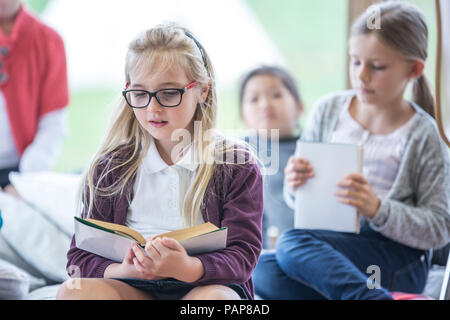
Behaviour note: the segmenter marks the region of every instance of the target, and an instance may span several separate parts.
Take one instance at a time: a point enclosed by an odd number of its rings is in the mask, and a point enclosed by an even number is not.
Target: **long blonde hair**
[[[360,16],[356,20],[353,24],[351,30],[351,36],[372,33],[376,35],[379,40],[400,53],[408,59],[418,59],[425,62],[428,56],[428,30],[425,17],[421,11],[413,5],[409,4],[404,1],[386,1],[377,3],[371,6]],[[423,108],[429,114],[434,117],[434,110],[435,102],[429,82],[423,73],[413,84],[413,101]],[[369,28],[368,23],[373,17],[374,13],[378,13],[380,21],[380,28]]]
[[[216,156],[237,152],[246,154],[244,164],[258,159],[253,150],[241,140],[226,139],[214,130],[217,116],[217,103],[214,72],[209,56],[188,30],[174,24],[163,24],[141,33],[130,44],[126,58],[125,71],[125,81],[130,82],[129,71],[148,72],[157,64],[158,70],[167,70],[176,65],[181,66],[188,78],[196,80],[203,86],[209,86],[209,91],[205,102],[198,104],[193,119],[198,126],[193,139],[194,149],[199,163],[194,180],[186,194],[183,205],[183,214],[185,226],[194,225],[198,219],[208,185],[212,179],[216,166],[224,158]],[[91,216],[96,197],[111,197],[125,193],[130,203],[132,188],[130,184],[135,178],[138,169],[150,145],[152,138],[148,132],[142,128],[135,116],[133,111],[122,96],[118,104],[117,110],[104,140],[85,174],[80,190],[81,203],[87,216]],[[118,169],[118,178],[113,181],[106,181],[108,174]],[[209,139],[205,139],[204,135],[209,134]],[[224,160],[223,163],[235,163]]]

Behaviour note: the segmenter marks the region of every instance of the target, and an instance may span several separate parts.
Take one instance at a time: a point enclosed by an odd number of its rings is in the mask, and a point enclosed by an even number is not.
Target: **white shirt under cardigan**
[[[67,134],[67,129],[66,125],[67,119],[67,112],[66,108],[50,112],[39,119],[37,132],[33,141],[25,150],[21,158],[15,147],[6,107],[6,101],[1,91],[0,93],[0,169],[10,168],[18,166],[20,172],[48,170],[55,164],[60,154],[64,140]]]
[[[369,131],[363,128],[351,115],[349,109],[352,99],[348,99],[345,105],[340,112],[337,125],[331,136],[330,143],[351,143],[363,145],[363,175],[369,182],[375,193],[381,199],[387,195],[392,186],[397,175],[402,158],[405,145],[410,131],[415,119],[416,114],[403,125],[392,133],[386,134],[373,134]],[[287,204],[294,209],[294,199],[285,192],[284,197]],[[285,188],[288,192],[292,191]]]
[[[153,140],[141,166],[138,168],[136,180],[134,186],[134,194],[127,214],[126,225],[131,228],[141,233],[145,238],[154,236],[163,233],[180,229],[184,227],[183,223],[182,208],[184,198],[189,187],[194,180],[198,164],[193,161],[194,149],[193,145],[191,145],[184,156],[176,163],[170,166],[162,159]],[[199,219],[196,223],[200,224],[204,222],[201,214],[199,214]]]

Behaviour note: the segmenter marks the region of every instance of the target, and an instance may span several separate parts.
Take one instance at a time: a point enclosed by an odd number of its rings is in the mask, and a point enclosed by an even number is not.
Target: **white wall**
[[[129,41],[139,32],[165,21],[174,21],[190,29],[202,44],[210,56],[216,70],[218,87],[236,86],[236,81],[247,70],[260,63],[276,63],[284,65],[283,58],[245,2],[240,0],[192,0],[188,1],[176,0],[128,0],[124,1],[112,0],[82,0],[74,1],[52,0],[40,18],[59,32],[65,41],[68,60],[69,78],[71,89],[96,86],[98,87],[123,86],[123,71],[125,54]]]

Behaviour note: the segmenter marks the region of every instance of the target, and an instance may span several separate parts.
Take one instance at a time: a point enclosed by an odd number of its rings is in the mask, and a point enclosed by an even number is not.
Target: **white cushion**
[[[24,271],[9,263],[5,261],[0,259],[0,299],[3,300],[21,299],[27,295],[29,290],[29,279],[28,275]]]
[[[7,242],[0,231],[0,259],[10,263],[24,271],[28,274],[30,281],[30,291],[41,287],[47,285],[47,280],[43,278],[43,275],[31,265],[22,259],[22,257],[17,253],[14,250]]]
[[[66,255],[70,245],[71,236],[69,236],[47,218],[38,211],[32,208],[24,202],[7,194],[0,192],[0,207],[2,211],[3,225],[1,232],[3,238],[16,253],[25,261],[47,278],[57,282],[62,282],[68,278],[66,270],[66,264],[67,260]]]
[[[25,295],[24,300],[55,300],[58,291],[60,286],[60,284],[55,285],[47,286],[38,289],[31,292],[26,296]]]
[[[81,179],[80,175],[51,172],[38,172],[24,173],[12,172],[9,176],[11,182],[24,200],[32,207],[38,210],[50,219],[69,236],[73,236],[74,228],[73,218],[76,214],[76,201],[79,184]]]

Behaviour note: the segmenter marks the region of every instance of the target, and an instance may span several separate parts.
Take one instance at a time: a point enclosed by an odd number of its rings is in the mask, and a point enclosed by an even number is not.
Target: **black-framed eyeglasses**
[[[178,107],[181,103],[183,94],[188,90],[197,86],[199,84],[198,80],[190,83],[185,87],[181,89],[177,88],[166,88],[158,90],[153,92],[145,90],[139,89],[135,89],[125,90],[121,92],[130,107],[135,108],[146,108],[150,103],[152,97],[155,97],[159,104],[164,107]]]

